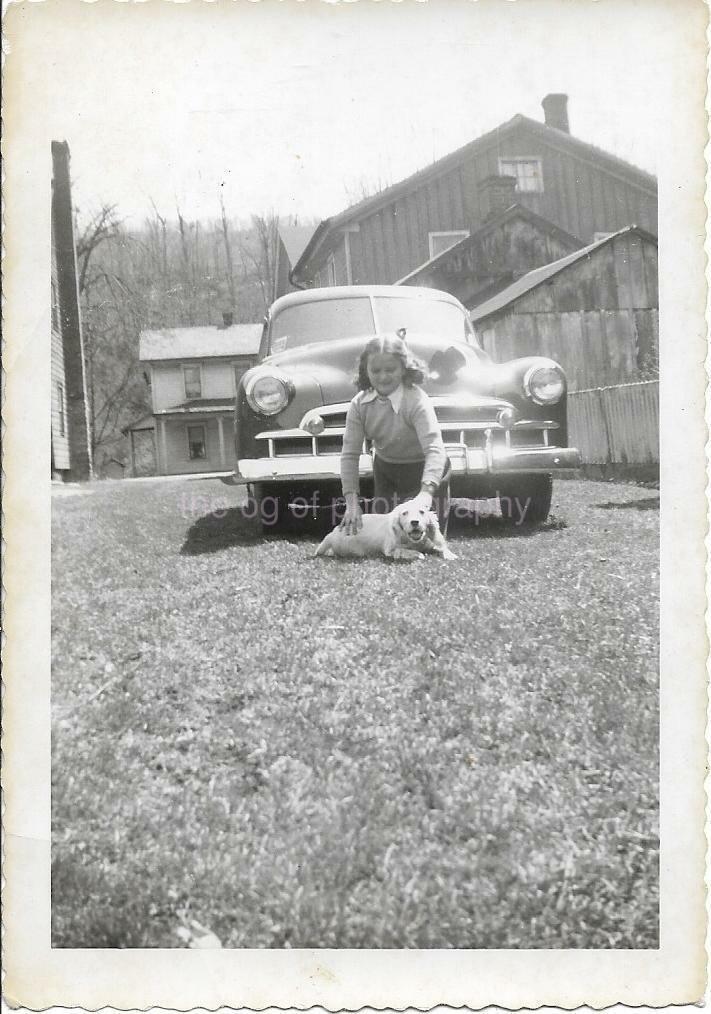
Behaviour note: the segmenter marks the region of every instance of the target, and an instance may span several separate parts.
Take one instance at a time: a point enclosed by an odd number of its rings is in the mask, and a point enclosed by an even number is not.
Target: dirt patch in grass
[[[60,947],[176,947],[184,921],[195,918],[229,947],[653,948],[658,944],[657,705],[657,515],[650,509],[598,510],[601,486],[591,482],[560,482],[554,495],[554,520],[537,533],[513,534],[495,521],[456,524],[449,535],[458,561],[395,565],[377,560],[352,562],[312,559],[317,535],[258,535],[240,512],[236,494],[213,479],[196,498],[185,483],[119,484],[55,502],[53,553],[53,945]],[[615,486],[616,505],[650,497],[649,490]]]

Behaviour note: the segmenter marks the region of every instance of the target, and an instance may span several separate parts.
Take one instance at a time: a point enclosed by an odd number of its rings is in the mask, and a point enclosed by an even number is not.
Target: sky
[[[52,0],[48,4],[22,5],[23,16],[6,22],[11,58],[26,60],[27,86],[52,138],[67,140],[71,150],[75,202],[84,216],[103,203],[113,203],[126,221],[138,224],[151,212],[151,201],[170,218],[178,204],[187,218],[217,218],[221,193],[230,217],[273,211],[305,221],[335,214],[356,200],[362,187],[395,182],[519,113],[542,121],[541,99],[548,92],[568,93],[571,133],[655,173],[668,76],[670,4],[659,0],[410,0],[329,4],[321,0],[244,0],[175,4],[153,0],[138,4]]]

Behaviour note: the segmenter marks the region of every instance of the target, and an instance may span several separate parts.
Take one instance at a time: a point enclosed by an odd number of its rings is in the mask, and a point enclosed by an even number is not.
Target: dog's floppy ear
[[[401,520],[403,513],[403,504],[391,511],[390,527],[393,532],[401,534],[403,531]]]
[[[389,520],[389,524],[385,532],[382,546],[383,554],[387,557],[392,557],[394,550],[401,544],[403,532],[398,522],[398,513],[393,511]]]

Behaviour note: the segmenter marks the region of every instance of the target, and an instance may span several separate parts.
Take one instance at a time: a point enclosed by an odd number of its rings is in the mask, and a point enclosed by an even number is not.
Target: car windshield
[[[309,343],[333,339],[375,334],[375,330],[370,300],[366,295],[352,298],[327,299],[287,306],[271,322],[270,351],[274,353]]]
[[[386,296],[376,296],[374,301],[380,332],[395,331],[401,328],[422,333],[431,333],[458,341],[471,341],[472,331],[471,326],[466,315],[458,305],[441,299],[415,298],[417,299]]]
[[[272,354],[306,344],[334,339],[364,336],[405,328],[414,332],[436,334],[454,341],[475,342],[471,325],[465,312],[457,304],[438,298],[434,299],[376,295],[372,301],[368,295],[325,299],[287,306],[272,319],[270,330],[270,350]],[[377,330],[373,312],[373,304],[377,318]]]

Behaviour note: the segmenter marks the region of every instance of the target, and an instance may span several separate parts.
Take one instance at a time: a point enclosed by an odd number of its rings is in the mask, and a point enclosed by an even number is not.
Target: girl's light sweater
[[[400,464],[425,460],[422,479],[438,485],[443,476],[446,460],[446,453],[433,406],[428,396],[417,386],[408,387],[401,385],[389,396],[381,397],[374,391],[361,391],[352,400],[348,409],[341,458],[341,474],[343,494],[359,493],[359,459],[365,437],[372,440],[376,454],[385,462]]]

